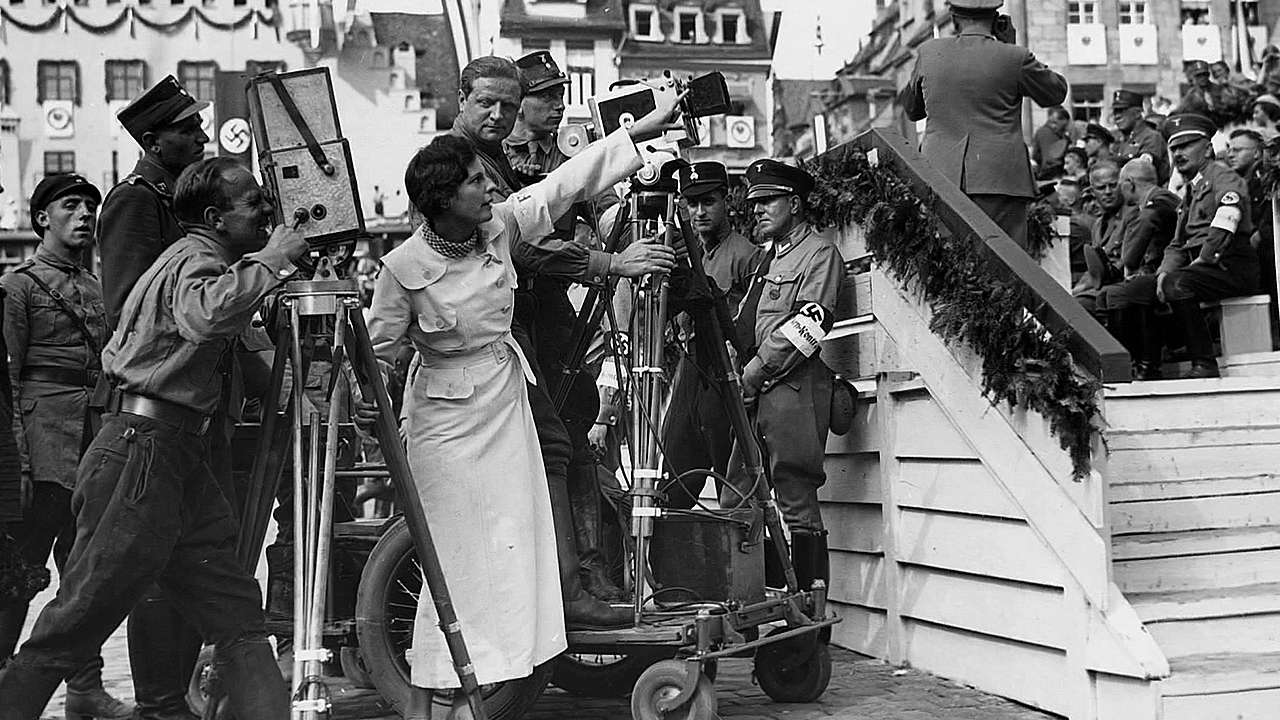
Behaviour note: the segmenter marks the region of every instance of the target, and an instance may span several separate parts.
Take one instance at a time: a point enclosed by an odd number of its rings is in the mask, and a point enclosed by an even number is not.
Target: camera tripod
[[[241,512],[242,528],[236,553],[245,570],[252,573],[259,559],[288,454],[292,467],[294,558],[292,720],[314,720],[328,716],[331,706],[321,675],[321,664],[331,657],[322,640],[328,589],[335,483],[339,462],[341,410],[351,390],[350,381],[353,376],[364,398],[373,398],[378,410],[375,431],[386,465],[385,471],[401,498],[405,519],[453,662],[474,718],[487,720],[482,696],[413,479],[386,384],[380,371],[361,312],[359,294],[354,280],[340,276],[343,264],[322,253],[311,279],[288,282],[274,307],[277,332],[269,388],[263,404],[262,425],[248,491]],[[328,413],[324,421],[316,411],[303,418],[303,393],[312,352],[321,342],[329,348],[331,363],[327,385]],[[430,716],[431,691],[412,687],[407,717],[422,720]],[[218,712],[221,690],[215,681],[205,715],[209,719]],[[286,369],[293,375],[286,405],[281,409]]]

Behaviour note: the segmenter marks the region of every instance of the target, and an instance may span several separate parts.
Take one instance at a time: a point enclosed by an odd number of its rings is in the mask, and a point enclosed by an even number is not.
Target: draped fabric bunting
[[[261,23],[275,28],[278,23],[278,13],[265,13],[260,10],[248,10],[239,18],[229,21],[218,21],[211,18],[200,8],[192,7],[180,16],[167,22],[152,21],[131,6],[123,8],[115,18],[101,24],[91,24],[77,15],[74,8],[57,6],[49,17],[39,22],[25,22],[17,18],[6,8],[0,7],[0,28],[11,25],[26,32],[35,33],[45,32],[61,25],[64,33],[68,31],[70,23],[75,23],[78,27],[95,34],[106,34],[114,31],[126,22],[130,23],[130,33],[133,34],[135,23],[165,34],[176,34],[195,21],[199,21],[196,26],[197,30],[202,25],[225,31],[241,29],[253,22],[255,30]]]

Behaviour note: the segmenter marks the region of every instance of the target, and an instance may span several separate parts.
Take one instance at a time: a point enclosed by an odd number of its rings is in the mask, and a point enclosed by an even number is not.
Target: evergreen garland
[[[864,230],[867,246],[878,265],[906,287],[919,293],[934,313],[929,329],[947,342],[968,344],[982,359],[982,392],[993,404],[1001,402],[1034,410],[1048,419],[1052,433],[1072,459],[1074,479],[1080,480],[1090,472],[1092,441],[1100,429],[1099,398],[1101,381],[1078,374],[1063,339],[1052,335],[1026,310],[1038,304],[1030,290],[1020,283],[1005,280],[992,270],[974,235],[943,232],[931,207],[888,167],[872,165],[862,150],[852,149],[840,156],[824,155],[805,163],[817,182],[809,198],[810,220],[818,227],[841,227],[857,222]]]

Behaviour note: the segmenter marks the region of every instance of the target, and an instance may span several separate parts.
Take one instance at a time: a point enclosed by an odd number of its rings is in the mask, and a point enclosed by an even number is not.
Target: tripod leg
[[[404,517],[414,541],[415,550],[423,569],[424,584],[430,593],[449,652],[473,716],[478,720],[488,719],[462,630],[459,625],[424,510],[418,501],[405,448],[399,438],[397,419],[373,350],[367,329],[357,308],[350,312],[351,340],[348,347],[352,367],[366,397],[374,397],[378,410],[376,433],[393,483],[403,499]],[[418,688],[414,693],[427,692]]]

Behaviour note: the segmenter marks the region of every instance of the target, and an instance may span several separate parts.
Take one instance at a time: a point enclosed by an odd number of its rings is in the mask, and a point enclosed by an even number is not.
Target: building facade
[[[105,190],[129,172],[142,151],[114,119],[117,112],[152,83],[172,73],[198,98],[214,103],[204,114],[208,155],[232,154],[254,162],[245,125],[244,82],[258,71],[329,67],[342,128],[350,143],[366,216],[374,217],[374,195],[383,194],[386,214],[402,214],[408,203],[403,194],[403,167],[410,154],[451,122],[457,110],[456,85],[460,57],[447,12],[402,12],[382,1],[385,11],[370,12],[353,3],[336,23],[330,3],[295,2],[284,8],[271,0],[73,0],[55,3],[27,0],[0,0],[0,186],[0,227],[14,243],[33,238],[21,231],[31,225],[27,197],[41,177],[53,172],[77,171]],[[13,263],[28,250],[0,249],[0,264]]]

